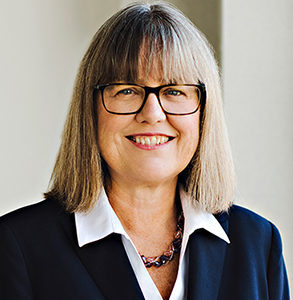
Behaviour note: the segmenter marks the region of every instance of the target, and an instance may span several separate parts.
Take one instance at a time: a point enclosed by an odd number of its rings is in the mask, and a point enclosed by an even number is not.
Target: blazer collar
[[[130,264],[119,234],[113,233],[97,241],[87,244],[82,247],[79,247],[75,228],[75,220],[73,214],[63,213],[60,214],[62,227],[74,251],[100,292],[106,299],[144,299],[143,295]]]
[[[189,245],[189,266],[188,289],[188,295],[187,299],[193,299],[191,300],[201,299],[210,300],[218,298],[219,291],[226,252],[226,248],[230,246],[221,239],[217,238],[204,229],[199,229],[190,236]],[[228,213],[222,213],[215,216],[227,234],[228,232]]]

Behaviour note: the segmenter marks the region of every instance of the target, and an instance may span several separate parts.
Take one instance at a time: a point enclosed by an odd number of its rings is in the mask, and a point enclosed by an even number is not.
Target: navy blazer
[[[0,218],[0,299],[5,300],[27,299],[54,300],[61,300],[144,299],[143,295],[130,264],[119,235],[113,234],[99,241],[80,247],[78,245],[73,214],[68,214],[56,200],[46,200],[37,204],[17,210]],[[246,209],[235,205],[226,213],[215,215],[228,235],[231,243],[229,244],[205,230],[197,230],[191,236],[189,242],[189,265],[187,293],[187,299],[195,299],[206,300],[214,299],[229,300],[242,300],[289,299],[288,283],[282,253],[281,239],[278,231],[275,226],[265,219]]]

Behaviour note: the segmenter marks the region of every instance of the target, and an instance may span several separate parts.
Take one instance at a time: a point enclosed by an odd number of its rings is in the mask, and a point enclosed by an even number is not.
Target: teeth
[[[150,146],[159,145],[159,144],[163,144],[169,141],[169,137],[165,136],[150,136],[152,137],[144,136],[138,136],[131,138],[133,141],[139,144]]]
[[[162,143],[160,144],[164,143],[168,141],[168,138],[164,136],[163,136],[160,143]]]

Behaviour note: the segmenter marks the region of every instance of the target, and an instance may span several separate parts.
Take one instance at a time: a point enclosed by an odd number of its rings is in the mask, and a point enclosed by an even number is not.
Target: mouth
[[[141,145],[150,146],[161,145],[166,143],[174,139],[175,137],[163,135],[155,135],[149,136],[139,135],[133,136],[129,135],[131,136],[126,136],[126,138],[132,141],[137,144]]]

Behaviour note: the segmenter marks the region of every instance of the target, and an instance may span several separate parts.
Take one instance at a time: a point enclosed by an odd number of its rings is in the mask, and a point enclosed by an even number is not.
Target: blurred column
[[[174,0],[169,2],[171,2],[184,12],[191,20],[205,35],[213,47],[215,52],[215,55],[219,63],[221,63],[221,37],[222,31],[221,27],[222,19],[222,1],[220,0]]]

